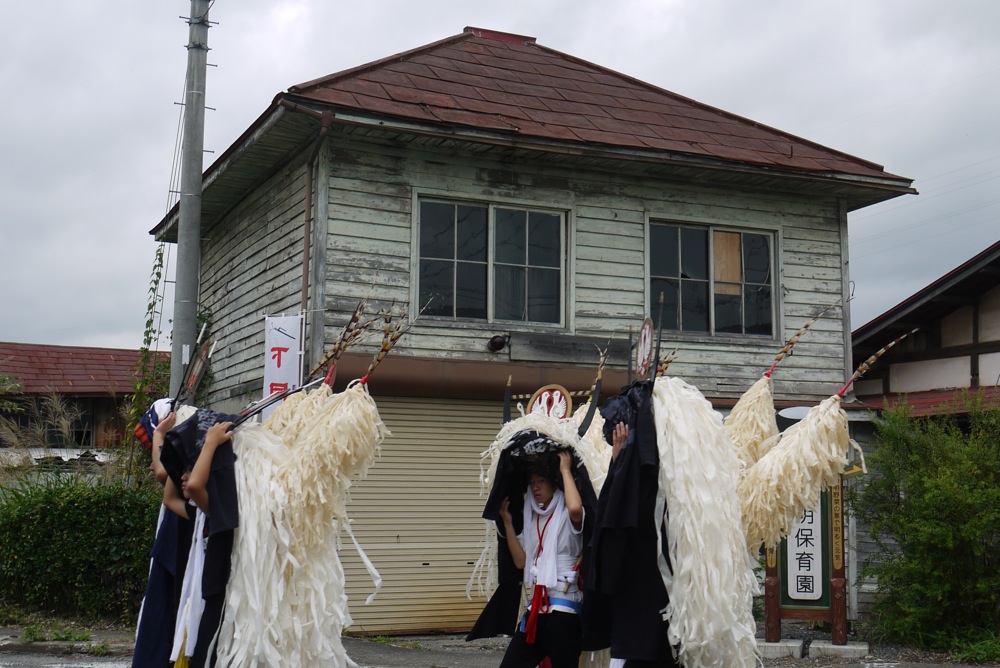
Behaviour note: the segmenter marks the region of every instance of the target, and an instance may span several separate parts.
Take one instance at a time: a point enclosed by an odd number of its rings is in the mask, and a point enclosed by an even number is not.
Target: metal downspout
[[[280,100],[279,105],[293,112],[302,113],[320,120],[320,128],[311,153],[306,165],[305,182],[302,267],[302,282],[300,304],[301,311],[306,321],[308,320],[309,271],[311,255],[311,241],[313,217],[312,199],[313,195],[313,171],[316,158],[331,127],[335,117],[333,113],[326,111],[321,112],[286,100]],[[304,333],[309,331],[304,321],[303,326]]]

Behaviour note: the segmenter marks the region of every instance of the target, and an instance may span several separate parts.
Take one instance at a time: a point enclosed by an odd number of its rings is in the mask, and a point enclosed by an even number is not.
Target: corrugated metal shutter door
[[[392,435],[382,444],[381,455],[365,479],[353,486],[348,510],[356,536],[384,580],[381,591],[370,606],[363,603],[372,590],[371,580],[348,537],[342,543],[340,553],[344,567],[353,625],[350,632],[371,633],[463,632],[469,630],[485,604],[483,597],[466,598],[465,587],[481,551],[485,525],[481,517],[485,496],[480,496],[479,473],[480,455],[495,438],[503,416],[501,402],[484,402],[399,398],[376,398],[381,416]]]

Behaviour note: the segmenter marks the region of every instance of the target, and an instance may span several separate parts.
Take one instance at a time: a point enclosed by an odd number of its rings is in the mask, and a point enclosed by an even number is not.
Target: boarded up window
[[[662,293],[664,302],[663,328],[682,331],[773,336],[773,324],[771,235],[765,234],[654,222],[650,227],[649,267],[650,302],[656,307]]]

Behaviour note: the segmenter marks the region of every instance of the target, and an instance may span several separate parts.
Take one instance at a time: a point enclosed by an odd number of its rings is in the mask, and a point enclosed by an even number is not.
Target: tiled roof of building
[[[0,375],[12,376],[22,385],[22,394],[42,394],[53,393],[75,395],[121,395],[131,393],[134,389],[135,369],[139,356],[138,350],[0,342]]]
[[[291,87],[288,96],[361,113],[436,125],[457,126],[525,138],[636,150],[653,150],[799,172],[848,175],[852,177],[902,179],[885,172],[881,166],[811,142],[712,107],[608,69],[540,45],[533,38],[468,27],[463,33],[416,49]]]
[[[873,409],[896,406],[904,403],[909,405],[910,414],[914,416],[949,415],[962,415],[968,413],[967,400],[970,395],[981,391],[987,406],[1000,406],[1000,386],[986,386],[979,388],[948,389],[924,391],[905,394],[899,394],[895,393],[877,397],[862,397],[862,402]]]

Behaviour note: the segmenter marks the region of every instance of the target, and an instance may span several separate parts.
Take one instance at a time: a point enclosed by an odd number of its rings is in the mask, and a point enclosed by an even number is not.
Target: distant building
[[[670,371],[698,386],[717,407],[726,408],[762,375],[785,339],[823,308],[843,302],[849,282],[846,253],[848,213],[913,191],[910,179],[888,173],[880,166],[723,111],[536,43],[534,38],[468,27],[461,34],[290,88],[281,94],[203,174],[200,294],[218,341],[208,399],[217,410],[233,411],[260,395],[263,375],[263,315],[306,313],[306,370],[315,364],[363,297],[377,306],[405,305],[420,318],[369,384],[391,434],[368,478],[352,489],[352,526],[385,579],[380,596],[368,607],[364,567],[347,549],[344,560],[356,629],[371,633],[468,630],[484,601],[466,599],[465,585],[481,549],[480,456],[500,428],[502,392],[509,375],[517,394],[554,382],[579,391],[592,383],[600,346],[612,352],[603,395],[617,393],[627,377],[629,327],[637,330],[646,314],[656,319],[663,292],[664,354],[679,349]],[[778,406],[816,403],[836,392],[848,376],[849,312],[836,305],[774,374]],[[362,376],[374,350],[352,351],[339,364],[338,384]],[[176,241],[178,214],[176,207],[152,230],[159,239]]]
[[[982,389],[988,398],[1000,398],[996,390],[1000,382],[1000,242],[998,242],[853,332],[852,343],[855,362],[860,362],[897,337],[912,330],[918,330],[888,352],[854,388],[855,395],[874,408],[881,408],[885,403],[907,402],[915,415],[922,415],[965,412],[963,397],[968,390]]]
[[[989,402],[1000,401],[1000,246],[998,242],[854,331],[852,336],[854,361],[858,364],[901,335],[917,330],[887,352],[854,387],[854,394],[874,411],[901,403],[908,404],[913,415],[963,415],[966,411],[965,398],[969,392],[981,391]],[[856,558],[860,564],[873,554],[875,547],[863,527],[856,527]],[[871,606],[876,583],[870,582],[860,587],[857,606],[862,615]],[[872,427],[869,423],[856,423],[856,438],[864,445],[873,440]]]
[[[121,444],[125,431],[125,421],[120,413],[121,404],[134,392],[138,350],[0,342],[0,376],[12,377],[22,387],[19,396],[4,397],[19,402],[26,406],[27,402],[42,403],[54,395],[64,402],[73,418],[68,439],[49,428],[47,446],[94,449],[114,447]],[[32,415],[28,413],[14,413],[7,416],[23,427],[27,427]]]

